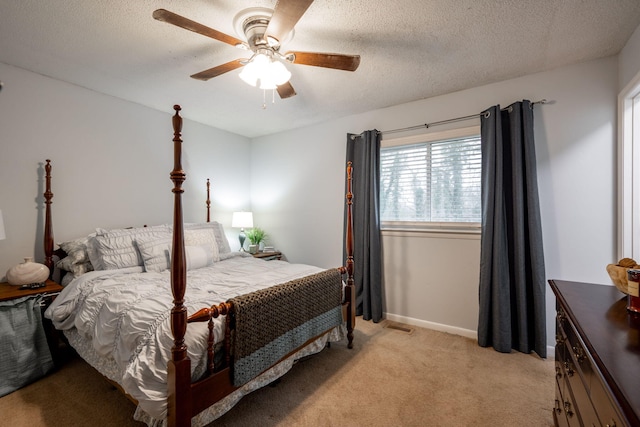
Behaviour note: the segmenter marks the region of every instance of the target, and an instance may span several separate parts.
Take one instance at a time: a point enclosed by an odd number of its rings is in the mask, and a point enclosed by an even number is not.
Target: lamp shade
[[[281,85],[289,81],[291,74],[284,65],[279,60],[274,60],[268,56],[260,53],[254,56],[250,62],[244,66],[239,76],[243,81],[252,86],[258,86],[258,80],[260,83],[259,87],[262,89],[276,89],[278,85]]]
[[[4,240],[6,238],[4,226],[2,211],[0,209],[0,240]]]
[[[232,219],[232,227],[237,228],[253,228],[253,217],[252,212],[234,212]]]

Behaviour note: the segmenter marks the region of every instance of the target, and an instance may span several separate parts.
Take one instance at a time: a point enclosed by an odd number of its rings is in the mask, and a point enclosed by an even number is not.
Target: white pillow
[[[214,261],[220,261],[219,250],[214,230],[210,229],[188,229],[184,231],[184,236],[185,246],[203,246],[207,245],[211,247],[212,256]]]
[[[160,272],[168,269],[170,264],[171,242],[171,237],[158,238],[145,238],[144,237],[136,239],[136,244],[143,260],[145,271],[150,272]]]
[[[136,240],[142,238],[152,238],[157,239],[171,236],[170,228],[166,225],[127,229],[119,229],[107,231],[103,230],[98,230],[95,237],[89,239],[87,247],[90,260],[95,270],[99,270],[120,269],[135,266],[144,266],[144,261],[135,243]]]
[[[229,243],[225,234],[223,226],[219,222],[213,221],[212,222],[200,223],[190,223],[184,224],[185,230],[190,230],[209,229],[213,230],[217,245],[219,254],[226,254],[231,252]]]
[[[204,245],[200,246],[185,246],[187,265],[187,270],[192,270],[207,267],[213,265],[214,262],[212,250],[210,245]]]
[[[147,239],[143,238],[135,240],[143,260],[145,271],[150,272],[161,272],[171,268],[172,238],[165,237],[158,239]],[[214,255],[213,246],[209,243],[201,245],[185,245],[185,251],[187,270],[192,270],[209,266],[214,264]]]

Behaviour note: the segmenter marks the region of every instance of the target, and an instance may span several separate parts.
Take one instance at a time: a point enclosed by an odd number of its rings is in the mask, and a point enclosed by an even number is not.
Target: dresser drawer
[[[576,400],[573,395],[568,381],[568,377],[566,375],[563,380],[562,397],[562,403],[563,415],[561,415],[566,417],[567,425],[571,427],[580,427],[583,425],[580,420],[577,411],[577,407]]]
[[[573,349],[569,347],[571,341],[565,340],[565,353],[569,356],[564,360],[565,370],[565,376],[566,380],[569,385],[574,401],[580,403],[579,408],[575,410],[579,417],[583,426],[596,427],[600,425],[600,423],[589,396],[589,383],[586,382],[580,372],[584,368],[576,366],[576,361],[574,357]],[[593,371],[590,366],[585,371],[592,373],[585,378],[591,379]]]
[[[579,337],[573,326],[570,322],[567,322],[564,329],[567,339],[566,343],[568,348],[568,353],[574,361],[579,372],[582,375],[588,390],[594,373],[593,365],[581,339]]]
[[[628,425],[622,421],[623,418],[619,415],[616,404],[614,404],[610,398],[610,394],[599,378],[594,378],[591,389],[591,399],[602,426],[613,427],[622,427]]]
[[[575,408],[574,411],[582,426],[595,427],[600,426],[599,419],[590,397],[590,388],[595,376],[593,363],[587,353],[581,340],[572,324],[561,309],[558,312],[556,327],[556,362],[560,361],[562,369],[561,374],[564,378],[570,391],[572,400],[579,404],[579,408]],[[562,395],[566,398],[567,390]]]

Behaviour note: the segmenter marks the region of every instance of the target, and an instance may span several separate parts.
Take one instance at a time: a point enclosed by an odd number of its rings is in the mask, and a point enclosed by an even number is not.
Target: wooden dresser
[[[640,316],[628,314],[626,310],[626,297],[613,286],[554,280],[549,281],[557,301],[555,365],[556,363],[556,398],[554,412],[555,426],[640,426]]]

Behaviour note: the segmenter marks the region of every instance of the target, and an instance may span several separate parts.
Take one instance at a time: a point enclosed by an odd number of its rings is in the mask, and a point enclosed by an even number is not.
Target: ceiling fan
[[[294,27],[314,0],[278,0],[273,11],[265,8],[251,8],[237,14],[235,21],[238,32],[243,34],[247,41],[233,37],[164,9],[154,10],[153,17],[157,20],[168,23],[252,52],[252,57],[237,59],[192,75],[192,78],[205,81],[236,69],[243,67],[240,77],[250,85],[257,86],[259,80],[261,89],[276,89],[281,99],[297,95],[289,80],[291,74],[282,63],[300,64],[355,72],[360,62],[360,55],[346,55],[342,54],[292,51],[280,53],[281,44],[291,39]]]

